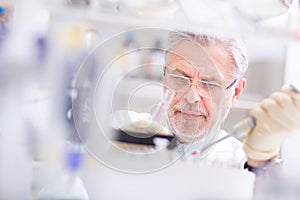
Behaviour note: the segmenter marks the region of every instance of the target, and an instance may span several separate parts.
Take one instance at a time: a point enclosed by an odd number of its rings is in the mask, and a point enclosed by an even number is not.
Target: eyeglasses
[[[199,91],[201,96],[208,98],[216,97],[216,95],[221,95],[224,90],[228,90],[230,88],[236,83],[237,79],[235,79],[230,85],[225,88],[221,85],[217,83],[209,82],[210,81],[197,80],[174,74],[170,74],[166,73],[166,70],[164,70],[165,82],[166,86],[175,91],[176,92],[184,93],[188,91],[192,84],[193,85],[197,87]],[[191,82],[193,81],[196,82],[196,83]]]

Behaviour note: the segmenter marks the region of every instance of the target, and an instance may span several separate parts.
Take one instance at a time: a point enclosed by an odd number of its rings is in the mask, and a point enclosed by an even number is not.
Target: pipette
[[[207,150],[207,149],[216,144],[224,140],[233,136],[239,140],[243,140],[249,134],[250,134],[255,127],[256,123],[256,121],[254,117],[251,116],[244,119],[235,125],[231,130],[228,135],[221,138],[203,147],[202,150],[203,151]],[[294,85],[290,84],[289,87],[291,90],[292,91],[296,93],[300,93],[300,92]]]
[[[220,142],[233,136],[239,140],[243,140],[247,135],[251,133],[254,128],[256,124],[255,118],[251,116],[242,120],[234,126],[227,136],[225,136],[203,147],[202,150],[203,151],[207,150],[210,147]]]

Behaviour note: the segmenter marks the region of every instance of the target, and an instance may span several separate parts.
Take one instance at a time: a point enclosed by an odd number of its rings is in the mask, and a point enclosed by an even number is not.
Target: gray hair
[[[196,34],[188,32],[170,32],[169,35],[169,47],[171,48],[178,42],[182,40],[192,40],[201,45],[202,46],[208,46],[218,44],[222,44],[223,46],[228,52],[234,61],[235,68],[233,69],[232,73],[233,77],[238,78],[240,78],[244,76],[248,67],[248,62],[246,50],[243,42],[240,40],[234,38],[230,38],[222,37],[216,35],[212,35]]]

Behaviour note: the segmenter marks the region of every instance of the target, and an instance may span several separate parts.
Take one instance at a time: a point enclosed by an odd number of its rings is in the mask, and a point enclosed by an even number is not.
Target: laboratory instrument
[[[202,151],[204,151],[210,147],[216,144],[233,136],[239,140],[243,140],[246,136],[252,132],[256,125],[256,122],[254,117],[250,116],[242,120],[233,127],[229,132],[229,134],[207,145],[202,148]],[[300,93],[300,92],[294,85],[290,84],[289,86],[291,90],[292,91],[296,93]]]
[[[163,98],[159,103],[154,112],[152,115],[152,119],[156,122],[160,123],[162,119],[164,112],[165,114],[166,109],[169,104],[173,99],[175,95],[175,93],[169,90],[166,90],[164,94]]]
[[[148,133],[141,133],[129,131],[124,131],[120,129],[116,129],[118,130],[114,130],[114,133],[112,139],[119,142],[123,142],[135,144],[146,145],[155,146],[156,142],[154,141],[159,139],[168,140],[169,143],[167,147],[168,149],[172,149],[176,147],[176,142],[177,140],[175,136],[173,135],[167,135]]]
[[[204,151],[210,147],[216,144],[233,136],[239,140],[243,140],[247,135],[251,133],[254,128],[256,124],[255,118],[251,116],[242,120],[233,127],[229,133],[229,134],[209,144],[202,148],[202,151]]]
[[[117,129],[112,131],[113,133],[111,139],[119,142],[123,142],[136,144],[145,145],[155,146],[157,140],[167,140],[168,142],[167,149],[171,149],[175,148],[177,141],[176,137],[173,135],[166,135],[160,134],[155,131],[157,128],[152,129],[148,127],[145,128],[146,133],[141,133],[131,130],[132,131]],[[172,100],[174,97],[174,92],[170,91],[171,90],[166,90],[161,101],[158,104],[152,115],[152,123],[148,126],[155,127],[160,127],[162,123],[163,117],[169,104]]]

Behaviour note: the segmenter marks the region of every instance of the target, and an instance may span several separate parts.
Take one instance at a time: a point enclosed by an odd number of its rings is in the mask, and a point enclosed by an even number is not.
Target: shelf
[[[52,16],[59,19],[77,19],[80,21],[87,21],[97,23],[103,23],[119,25],[132,28],[144,28],[148,27],[175,30],[191,31],[209,33],[220,33],[231,36],[252,37],[261,37],[278,39],[282,41],[299,40],[300,38],[296,31],[292,31],[287,29],[284,23],[284,17],[280,17],[280,22],[278,26],[274,26],[276,24],[273,20],[271,26],[266,22],[257,23],[241,18],[235,20],[233,25],[221,23],[219,22],[209,21],[209,23],[196,22],[196,23],[188,19],[185,15],[182,10],[179,9],[176,13],[167,17],[147,17],[138,15],[121,13],[117,11],[105,11],[87,8],[60,6],[57,7],[53,6],[50,9]]]

